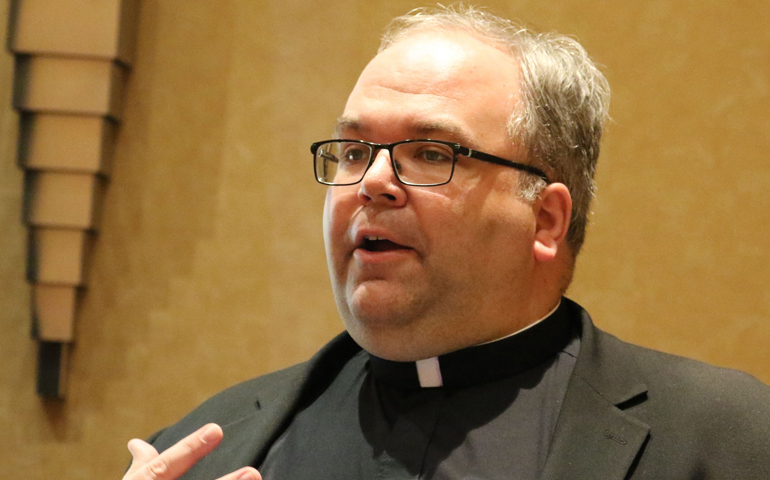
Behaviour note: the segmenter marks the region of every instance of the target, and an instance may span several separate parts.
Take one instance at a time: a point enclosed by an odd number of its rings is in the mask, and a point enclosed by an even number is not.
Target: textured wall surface
[[[358,74],[375,51],[380,31],[390,18],[419,4],[400,0],[307,2],[303,0],[260,1],[142,0],[137,57],[126,92],[126,108],[91,272],[91,284],[79,322],[66,403],[42,403],[34,394],[35,342],[29,338],[28,289],[24,279],[25,231],[19,221],[22,179],[14,159],[17,116],[10,108],[12,60],[6,53],[0,59],[0,194],[0,427],[5,433],[0,456],[0,478],[117,479],[130,459],[124,443],[133,436],[143,437],[178,418],[213,393],[233,383],[305,359],[341,329],[329,288],[321,236],[322,188],[312,179],[309,143],[327,137]],[[486,2],[494,12],[543,28],[576,35],[604,68],[614,90],[612,116],[600,162],[595,215],[570,296],[585,306],[600,326],[634,342],[750,372],[770,383],[770,254],[766,245],[770,230],[770,167],[770,14],[763,0],[717,1],[642,0],[637,2],[497,0]]]

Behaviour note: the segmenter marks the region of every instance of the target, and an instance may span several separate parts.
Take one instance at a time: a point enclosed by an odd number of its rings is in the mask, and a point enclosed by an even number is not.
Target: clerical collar
[[[466,387],[495,381],[521,373],[543,363],[554,356],[566,346],[573,333],[572,321],[562,301],[555,310],[545,318],[513,334],[498,340],[452,352],[440,356],[414,362],[400,362],[387,360],[369,354],[372,374],[378,381],[401,388],[458,387]]]

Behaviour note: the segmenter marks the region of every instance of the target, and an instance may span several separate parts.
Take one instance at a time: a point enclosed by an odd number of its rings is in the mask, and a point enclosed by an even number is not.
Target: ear
[[[536,224],[535,238],[533,249],[535,260],[542,262],[552,261],[556,256],[560,248],[566,248],[563,241],[566,237],[570,223],[572,208],[572,200],[568,189],[563,183],[552,183],[542,190],[534,204],[534,209]]]

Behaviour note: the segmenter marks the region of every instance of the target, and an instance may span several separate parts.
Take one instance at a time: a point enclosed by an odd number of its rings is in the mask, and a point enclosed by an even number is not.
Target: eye
[[[422,154],[425,160],[433,162],[443,162],[450,161],[451,157],[447,156],[445,153],[434,150],[425,150]]]
[[[347,144],[342,147],[341,160],[349,163],[353,163],[363,161],[368,161],[369,157],[369,149],[363,146],[356,144]]]
[[[440,145],[434,145],[417,144],[420,146],[413,152],[412,157],[416,160],[420,160],[426,163],[450,163],[454,160],[454,155],[452,150]]]

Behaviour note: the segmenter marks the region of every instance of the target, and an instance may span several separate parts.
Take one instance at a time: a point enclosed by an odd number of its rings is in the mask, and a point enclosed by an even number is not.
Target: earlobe
[[[557,256],[559,249],[566,248],[564,243],[570,223],[572,207],[571,197],[566,186],[560,183],[553,183],[542,190],[534,205],[536,221],[536,228],[533,249],[535,260],[541,262],[550,262]]]

